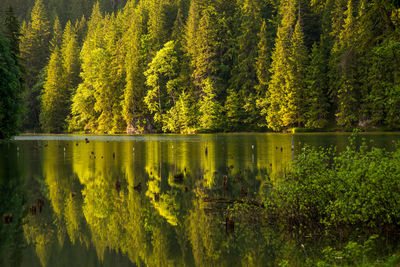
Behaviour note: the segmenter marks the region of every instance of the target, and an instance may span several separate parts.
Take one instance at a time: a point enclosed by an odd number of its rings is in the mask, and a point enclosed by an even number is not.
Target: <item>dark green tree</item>
[[[307,68],[307,73],[306,77],[307,89],[305,100],[306,105],[305,110],[305,127],[310,128],[322,128],[326,126],[328,122],[329,114],[329,106],[327,97],[328,87],[328,80],[326,76],[327,70],[327,60],[325,59],[321,49],[317,44],[314,44],[310,56],[310,63]]]
[[[20,111],[21,111],[21,95],[20,72],[18,67],[10,51],[8,42],[0,32],[0,139],[7,139],[15,135],[18,131]]]

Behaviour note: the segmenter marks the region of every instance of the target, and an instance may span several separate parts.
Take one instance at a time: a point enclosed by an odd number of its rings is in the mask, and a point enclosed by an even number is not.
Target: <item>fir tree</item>
[[[355,25],[352,0],[349,0],[345,15],[344,25],[334,45],[332,53],[332,59],[333,63],[332,70],[334,72],[332,84],[334,92],[337,98],[337,111],[336,115],[338,126],[351,127],[355,125],[359,118],[359,103],[357,83],[357,71],[356,67],[357,61],[357,53],[355,46],[356,41],[354,36],[355,30]]]
[[[310,56],[309,65],[307,68],[307,74],[306,79],[307,87],[307,91],[305,100],[306,104],[305,111],[305,127],[310,128],[322,128],[326,126],[328,121],[328,104],[326,95],[328,82],[326,78],[327,68],[326,60],[324,58],[322,51],[318,45],[314,43]]]
[[[247,114],[244,113],[243,105],[244,101],[244,95],[241,95],[231,88],[227,93],[227,98],[224,106],[226,121],[226,126],[229,131],[239,131],[245,128],[245,125],[243,125],[245,119]]]
[[[57,46],[59,48],[61,47],[63,35],[62,27],[58,17],[56,17],[53,27],[52,38],[50,42],[50,51],[53,52],[55,47]]]
[[[304,37],[299,17],[294,29],[294,32],[291,39],[290,56],[288,64],[288,74],[286,78],[286,85],[285,100],[283,105],[281,105],[282,126],[285,127],[297,125],[299,128],[304,122],[304,107],[306,88],[305,80],[308,57],[306,49],[304,45]]]
[[[68,94],[66,94],[66,88],[65,84],[63,64],[60,49],[56,46],[55,46],[50,58],[49,64],[47,70],[46,80],[44,84],[44,90],[43,92],[41,109],[40,120],[42,128],[45,132],[58,133],[63,131],[65,127],[65,121],[67,114],[67,110],[66,106],[68,99]]]
[[[125,20],[128,24],[126,27],[125,33],[122,38],[125,45],[126,54],[125,57],[126,82],[123,94],[122,109],[123,117],[127,126],[127,131],[131,133],[138,133],[148,131],[150,117],[148,114],[144,100],[145,95],[146,97],[145,78],[144,74],[147,58],[143,51],[144,50],[142,39],[145,29],[146,20],[145,19],[146,16],[141,2],[136,8],[133,2],[130,2],[125,9]]]
[[[20,50],[19,48],[21,36],[20,31],[20,25],[14,13],[12,6],[9,6],[8,10],[6,11],[5,22],[4,20],[5,32],[5,36],[3,36],[9,40],[9,47],[11,55],[13,58],[18,67],[21,69]]]
[[[274,50],[272,54],[271,73],[271,78],[268,90],[268,99],[267,122],[269,128],[278,131],[287,125],[287,121],[285,125],[282,119],[283,115],[282,110],[283,105],[285,105],[285,99],[286,95],[289,91],[287,80],[288,80],[289,60],[289,56],[291,52],[290,45],[291,38],[296,17],[295,12],[296,12],[295,1],[291,0],[282,2],[280,13],[283,17],[281,22],[278,28],[276,41]]]
[[[32,129],[37,128],[39,123],[40,103],[40,93],[41,89],[34,85],[38,82],[38,76],[46,64],[49,48],[50,26],[44,5],[42,0],[36,0],[35,4],[32,10],[30,21],[22,31],[22,36],[20,44],[21,57],[23,58],[25,73],[25,80],[27,87],[24,99],[26,112],[24,123],[25,128]]]
[[[200,112],[199,123],[200,129],[204,131],[216,131],[221,130],[222,122],[222,108],[217,100],[213,83],[209,77],[204,82],[202,89],[202,94],[201,99],[199,103],[199,114]]]
[[[21,109],[20,103],[21,101],[21,89],[19,68],[14,60],[7,41],[0,32],[0,106],[0,139],[8,139],[17,133],[19,124],[19,117]]]
[[[82,71],[81,76],[83,81],[79,85],[72,98],[71,117],[69,120],[69,131],[78,130],[96,131],[97,127],[97,119],[98,115],[94,107],[96,101],[95,96],[95,87],[98,83],[99,72],[101,68],[100,63],[106,61],[101,57],[104,55],[103,50],[100,48],[104,43],[103,21],[98,2],[93,8],[92,14],[88,26],[88,34],[82,48],[80,55],[82,62]]]
[[[267,25],[265,21],[264,21],[261,27],[259,34],[259,40],[258,44],[257,57],[255,63],[257,78],[258,84],[257,82],[256,89],[257,95],[261,96],[265,94],[268,88],[268,84],[270,79],[270,72],[269,72],[271,61],[270,63],[271,50],[268,44],[267,33]]]

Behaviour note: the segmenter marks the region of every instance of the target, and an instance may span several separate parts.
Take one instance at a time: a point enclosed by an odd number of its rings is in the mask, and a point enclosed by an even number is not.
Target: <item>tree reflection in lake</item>
[[[17,265],[32,266],[53,266],[62,263],[78,266],[96,265],[113,266],[145,265],[150,266],[238,266],[274,266],[289,258],[304,262],[311,252],[303,249],[296,238],[282,235],[272,218],[265,216],[262,206],[275,177],[284,175],[291,161],[291,141],[288,135],[256,135],[213,135],[182,137],[169,136],[159,137],[150,136],[140,139],[97,140],[89,137],[89,143],[82,137],[35,141],[17,141],[9,145],[1,145],[2,164],[11,166],[10,170],[22,170],[14,173],[1,173],[2,190],[12,196],[26,195],[27,202],[1,194],[2,207],[9,206],[11,211],[2,210],[2,214],[12,211],[16,222],[12,231],[6,231],[8,225],[2,225],[0,255],[5,255],[4,247],[21,247],[23,234],[28,245],[26,250],[14,250],[24,254],[24,259]],[[38,199],[43,199],[42,211],[28,212],[29,206],[35,204]],[[321,143],[332,144],[343,144],[347,137],[332,139]],[[37,156],[32,158],[32,149],[37,146]],[[13,161],[6,161],[4,155],[12,155]],[[17,156],[15,146],[21,147]],[[16,177],[7,183],[7,177]]]

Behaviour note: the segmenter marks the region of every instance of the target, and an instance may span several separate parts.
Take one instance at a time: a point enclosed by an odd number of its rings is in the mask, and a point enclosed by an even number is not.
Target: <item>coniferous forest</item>
[[[0,88],[1,92],[0,115],[0,138],[14,135],[17,129],[30,132],[145,133],[161,132],[178,133],[284,130],[295,127],[311,129],[348,129],[357,127],[387,129],[400,129],[400,7],[397,1],[387,0],[213,0],[100,0],[2,0],[0,6],[2,20],[0,40]]]

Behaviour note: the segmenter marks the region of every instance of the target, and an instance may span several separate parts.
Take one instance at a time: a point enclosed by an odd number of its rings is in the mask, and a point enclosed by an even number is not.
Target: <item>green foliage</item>
[[[163,115],[170,109],[172,104],[176,101],[179,88],[179,81],[177,80],[178,74],[178,60],[174,41],[170,41],[163,46],[165,47],[157,53],[148,67],[148,69],[145,73],[146,79],[146,85],[150,88],[147,93],[147,95],[144,100],[149,110],[154,116],[154,122],[159,125],[162,125]]]
[[[57,45],[51,55],[49,64],[47,70],[46,80],[43,87],[44,91],[42,98],[41,116],[40,118],[42,129],[46,132],[61,132],[65,127],[65,119],[67,114],[68,114],[65,103],[66,103],[68,99],[66,93],[65,80],[63,76],[63,69],[62,58],[60,50]]]
[[[337,250],[329,246],[323,249],[322,253],[324,260],[317,263],[317,266],[353,266],[368,266],[371,261],[369,257],[374,254],[370,252],[377,249],[375,240],[380,236],[376,235],[372,235],[362,244],[353,241],[349,241],[343,249],[344,250]]]
[[[63,104],[70,111],[62,114],[68,122],[68,130],[108,133],[123,132],[133,133],[207,131],[211,123],[201,123],[200,102],[204,100],[206,84],[212,84],[213,102],[220,107],[213,130],[236,131],[269,129],[279,131],[295,127],[304,127],[316,130],[330,125],[341,128],[363,127],[367,128],[376,127],[399,128],[400,118],[397,107],[399,103],[398,68],[398,48],[400,20],[398,8],[392,1],[314,0],[286,1],[240,0],[236,1],[158,0],[101,0],[97,3],[93,0],[4,0],[0,7],[0,12],[13,5],[19,19],[26,19],[20,30],[14,15],[7,16],[3,28],[5,35],[10,41],[10,51],[24,77],[27,89],[24,96],[25,108],[24,130],[38,130],[40,99],[51,53],[57,45],[61,51],[64,71],[59,83],[60,87],[65,87],[69,95]],[[171,118],[181,112],[182,106],[178,101],[199,103],[189,113],[196,117],[181,127],[182,122],[173,122]],[[182,92],[191,99],[181,101]],[[93,5],[92,14],[88,23],[89,12]]]
[[[20,45],[21,56],[25,73],[24,77],[27,87],[24,98],[25,112],[24,127],[28,129],[38,129],[39,124],[40,102],[40,91],[38,88],[34,88],[39,80],[39,75],[46,64],[49,51],[50,31],[50,23],[48,19],[46,10],[42,0],[36,0],[36,1],[31,13],[31,20],[22,28],[21,33],[22,35]]]
[[[267,206],[289,228],[304,234],[319,234],[325,231],[329,234],[340,235],[359,227],[366,232],[380,232],[393,226],[398,227],[397,223],[400,215],[399,188],[398,182],[400,173],[400,149],[398,145],[393,153],[373,146],[370,150],[364,142],[358,151],[355,145],[355,137],[352,137],[351,142],[346,151],[337,154],[330,149],[304,147],[302,152],[293,163],[292,170],[284,180],[279,181],[272,193],[272,197]]]
[[[326,95],[327,91],[327,80],[325,75],[327,67],[322,53],[322,49],[316,44],[314,44],[312,50],[310,57],[310,63],[307,69],[306,84],[307,82],[306,103],[305,108],[306,112],[304,116],[305,116],[305,127],[312,128],[323,128],[327,125],[328,119],[328,100]]]
[[[197,105],[194,100],[191,94],[184,91],[180,94],[174,106],[165,114],[163,122],[163,132],[169,132],[187,134],[194,133],[197,131],[198,123]]]
[[[216,131],[221,130],[222,122],[221,120],[222,108],[216,99],[216,96],[213,82],[210,79],[206,79],[202,90],[203,94],[199,103],[199,113],[200,111],[199,125],[201,130],[210,131]]]
[[[10,51],[8,41],[0,34],[0,139],[8,139],[17,133],[19,126],[19,119],[21,108],[21,93],[20,72],[17,63],[14,61],[13,56]]]

